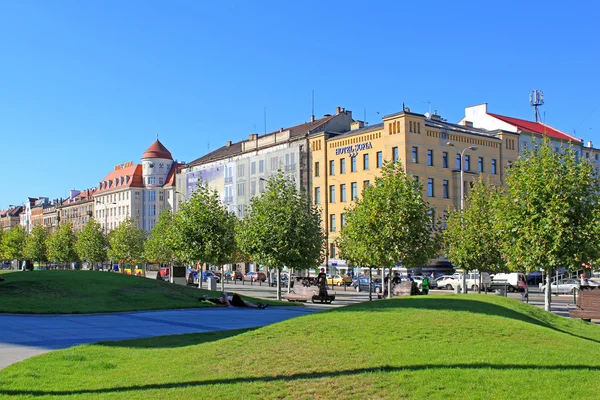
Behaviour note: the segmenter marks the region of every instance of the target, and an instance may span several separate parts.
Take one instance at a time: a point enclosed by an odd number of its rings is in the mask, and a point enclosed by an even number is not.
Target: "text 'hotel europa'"
[[[361,143],[353,145],[343,147],[339,148],[336,149],[336,155],[347,154],[351,156],[355,155],[360,151],[368,150],[372,148],[372,146],[371,142],[364,142],[366,143]]]

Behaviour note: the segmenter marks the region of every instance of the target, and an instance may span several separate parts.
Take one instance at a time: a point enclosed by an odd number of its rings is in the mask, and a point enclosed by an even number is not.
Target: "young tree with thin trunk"
[[[506,270],[506,264],[499,245],[501,237],[498,227],[499,219],[499,205],[503,195],[502,190],[481,179],[474,184],[470,191],[463,210],[455,209],[449,211],[447,222],[447,227],[443,235],[445,254],[452,263],[462,268],[466,274],[470,270],[477,270],[481,272],[498,272]]]
[[[41,267],[41,262],[47,262],[47,248],[46,241],[48,236],[45,228],[40,225],[37,225],[33,227],[31,235],[27,236],[25,243],[24,254],[24,258],[29,260],[38,262],[38,267]]]
[[[150,262],[157,262],[161,264],[168,264],[173,259],[174,251],[173,247],[171,245],[172,241],[170,239],[174,220],[171,208],[165,208],[160,214],[157,222],[144,244],[144,257]]]
[[[132,220],[128,218],[109,234],[108,243],[109,241],[108,255],[111,260],[117,260],[121,268],[123,263],[131,264],[135,262],[142,262],[144,259],[144,242],[146,239],[146,233],[137,226]]]
[[[48,259],[63,264],[67,264],[77,261],[78,257],[75,248],[76,236],[69,221],[59,226],[59,227],[55,232],[48,236],[47,241],[46,239]]]
[[[320,264],[323,254],[324,233],[321,227],[319,211],[311,202],[305,192],[297,189],[294,181],[278,170],[278,174],[268,180],[265,192],[260,196],[255,196],[251,201],[251,206],[249,211],[238,229],[239,248],[256,262],[270,269],[277,269],[277,300],[281,299],[280,275],[282,267],[287,266],[290,271],[308,269],[316,267]]]
[[[600,206],[600,187],[597,173],[594,166],[586,160],[579,160],[571,146],[556,152],[549,142],[537,145],[535,150],[525,150],[509,170],[506,179],[506,194],[500,207],[500,226],[502,230],[502,251],[509,267],[513,270],[533,271],[542,268],[546,274],[545,310],[551,311],[551,295],[550,284],[554,269],[564,268],[575,270],[581,269],[583,264],[592,264],[600,258],[600,251],[598,242]]]
[[[395,163],[386,163],[383,167],[381,176],[375,179],[375,184],[364,189],[361,197],[346,212],[346,224],[342,229],[338,243],[343,257],[348,257],[354,263],[360,263],[364,266],[388,268],[390,278],[394,266],[401,262],[404,267],[409,268],[425,264],[440,252],[439,226],[431,212],[431,207],[423,198],[421,184],[408,175],[399,161]],[[391,296],[391,280],[388,279],[388,297]]]
[[[90,264],[95,264],[103,262],[107,260],[107,249],[108,241],[99,223],[95,219],[91,218],[86,224],[81,232],[77,235],[77,239],[75,243],[75,251],[80,259],[86,261]]]
[[[225,208],[216,191],[209,189],[207,183],[200,182],[189,200],[182,204],[180,209],[174,216],[172,232],[168,246],[174,248],[176,259],[192,264],[198,262],[222,267],[232,261],[236,250],[235,227],[237,218]]]
[[[18,264],[18,268],[20,267],[20,263],[24,258],[24,250],[26,239],[26,234],[24,230],[21,226],[15,226],[3,234],[1,244],[3,255],[3,257],[9,260],[16,260]]]

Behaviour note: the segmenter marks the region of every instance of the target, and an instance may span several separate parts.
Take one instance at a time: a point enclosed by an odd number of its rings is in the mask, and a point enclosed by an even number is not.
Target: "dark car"
[[[283,287],[288,287],[288,275],[284,274],[281,274],[280,279],[280,286]],[[277,285],[277,281],[276,276],[274,273],[272,276],[271,286],[274,287]],[[292,279],[290,286],[292,288],[294,287],[295,279]]]
[[[353,286],[357,292],[364,291],[369,291],[371,286],[370,277],[361,277],[353,281]],[[372,286],[371,291],[377,293],[381,293],[382,289],[382,284],[381,279],[374,278],[372,282]]]
[[[220,275],[211,270],[207,270],[202,273],[202,281],[206,283],[208,278],[212,278],[216,280],[217,283],[220,283]]]

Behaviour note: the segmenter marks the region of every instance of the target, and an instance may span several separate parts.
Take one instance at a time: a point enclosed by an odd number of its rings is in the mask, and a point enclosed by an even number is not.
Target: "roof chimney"
[[[342,108],[338,106],[337,108],[336,106],[336,115],[338,115],[342,112]]]
[[[280,133],[284,131],[284,128],[282,127],[281,126],[279,131]]]
[[[593,148],[593,144],[592,141],[588,141],[587,146],[587,147],[592,148]]]
[[[232,143],[232,141],[227,141],[226,143],[226,147],[230,147]]]
[[[258,135],[253,133],[254,134],[250,134],[249,137],[248,141],[249,140],[250,141],[257,140]]]
[[[315,120],[315,116],[313,115],[315,114],[311,115],[311,122],[314,122]]]

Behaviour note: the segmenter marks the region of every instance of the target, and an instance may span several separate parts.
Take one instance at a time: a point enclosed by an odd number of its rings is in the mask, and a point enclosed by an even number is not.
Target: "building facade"
[[[247,140],[234,143],[228,141],[226,145],[186,165],[178,176],[178,185],[183,191],[177,196],[178,202],[191,197],[199,181],[205,182],[211,189],[216,190],[221,199],[230,211],[243,218],[252,198],[264,191],[267,179],[279,170],[294,179],[298,188],[308,189],[309,183],[308,144],[311,133],[329,131],[339,133],[348,131],[352,122],[352,113],[338,106],[335,115],[326,114],[323,118],[315,120],[313,116],[309,122],[286,128],[281,128],[277,131],[261,136],[252,133]]]
[[[20,216],[23,211],[23,206],[13,206],[8,209],[4,210],[0,210],[0,229],[6,231],[16,226],[20,225]]]
[[[113,171],[106,176],[99,184],[92,196],[94,209],[94,216],[106,232],[112,231],[128,218],[132,219],[142,230],[149,231],[153,228],[161,211],[166,207],[173,209],[173,201],[176,189],[175,182],[176,174],[180,165],[173,160],[171,154],[158,139],[142,154],[142,164],[136,164],[129,162],[115,166]]]
[[[68,198],[64,200],[59,208],[59,216],[60,224],[71,223],[72,227],[75,232],[81,232],[86,224],[94,215],[94,205],[93,196],[97,188],[93,188],[81,191],[77,190],[71,190]]]
[[[43,207],[42,216],[43,214],[43,225],[48,233],[54,233],[58,228],[60,219],[59,214],[59,208],[62,201],[56,200],[48,204]]]
[[[381,123],[365,127],[355,123],[354,129],[343,134],[332,134],[324,132],[311,135],[309,147],[310,172],[311,176],[310,192],[314,202],[322,210],[322,219],[327,238],[326,265],[342,273],[347,272],[348,266],[345,260],[340,259],[335,241],[345,223],[345,210],[361,193],[364,188],[374,183],[375,178],[380,176],[384,162],[401,162],[408,174],[422,183],[424,197],[431,206],[432,216],[445,220],[448,209],[460,207],[461,182],[460,177],[463,170],[463,187],[466,195],[471,183],[481,175],[486,176],[492,183],[501,184],[508,165],[517,158],[518,133],[501,130],[490,131],[447,122],[437,115],[424,115],[410,112],[407,108],[400,112],[383,117]]]

